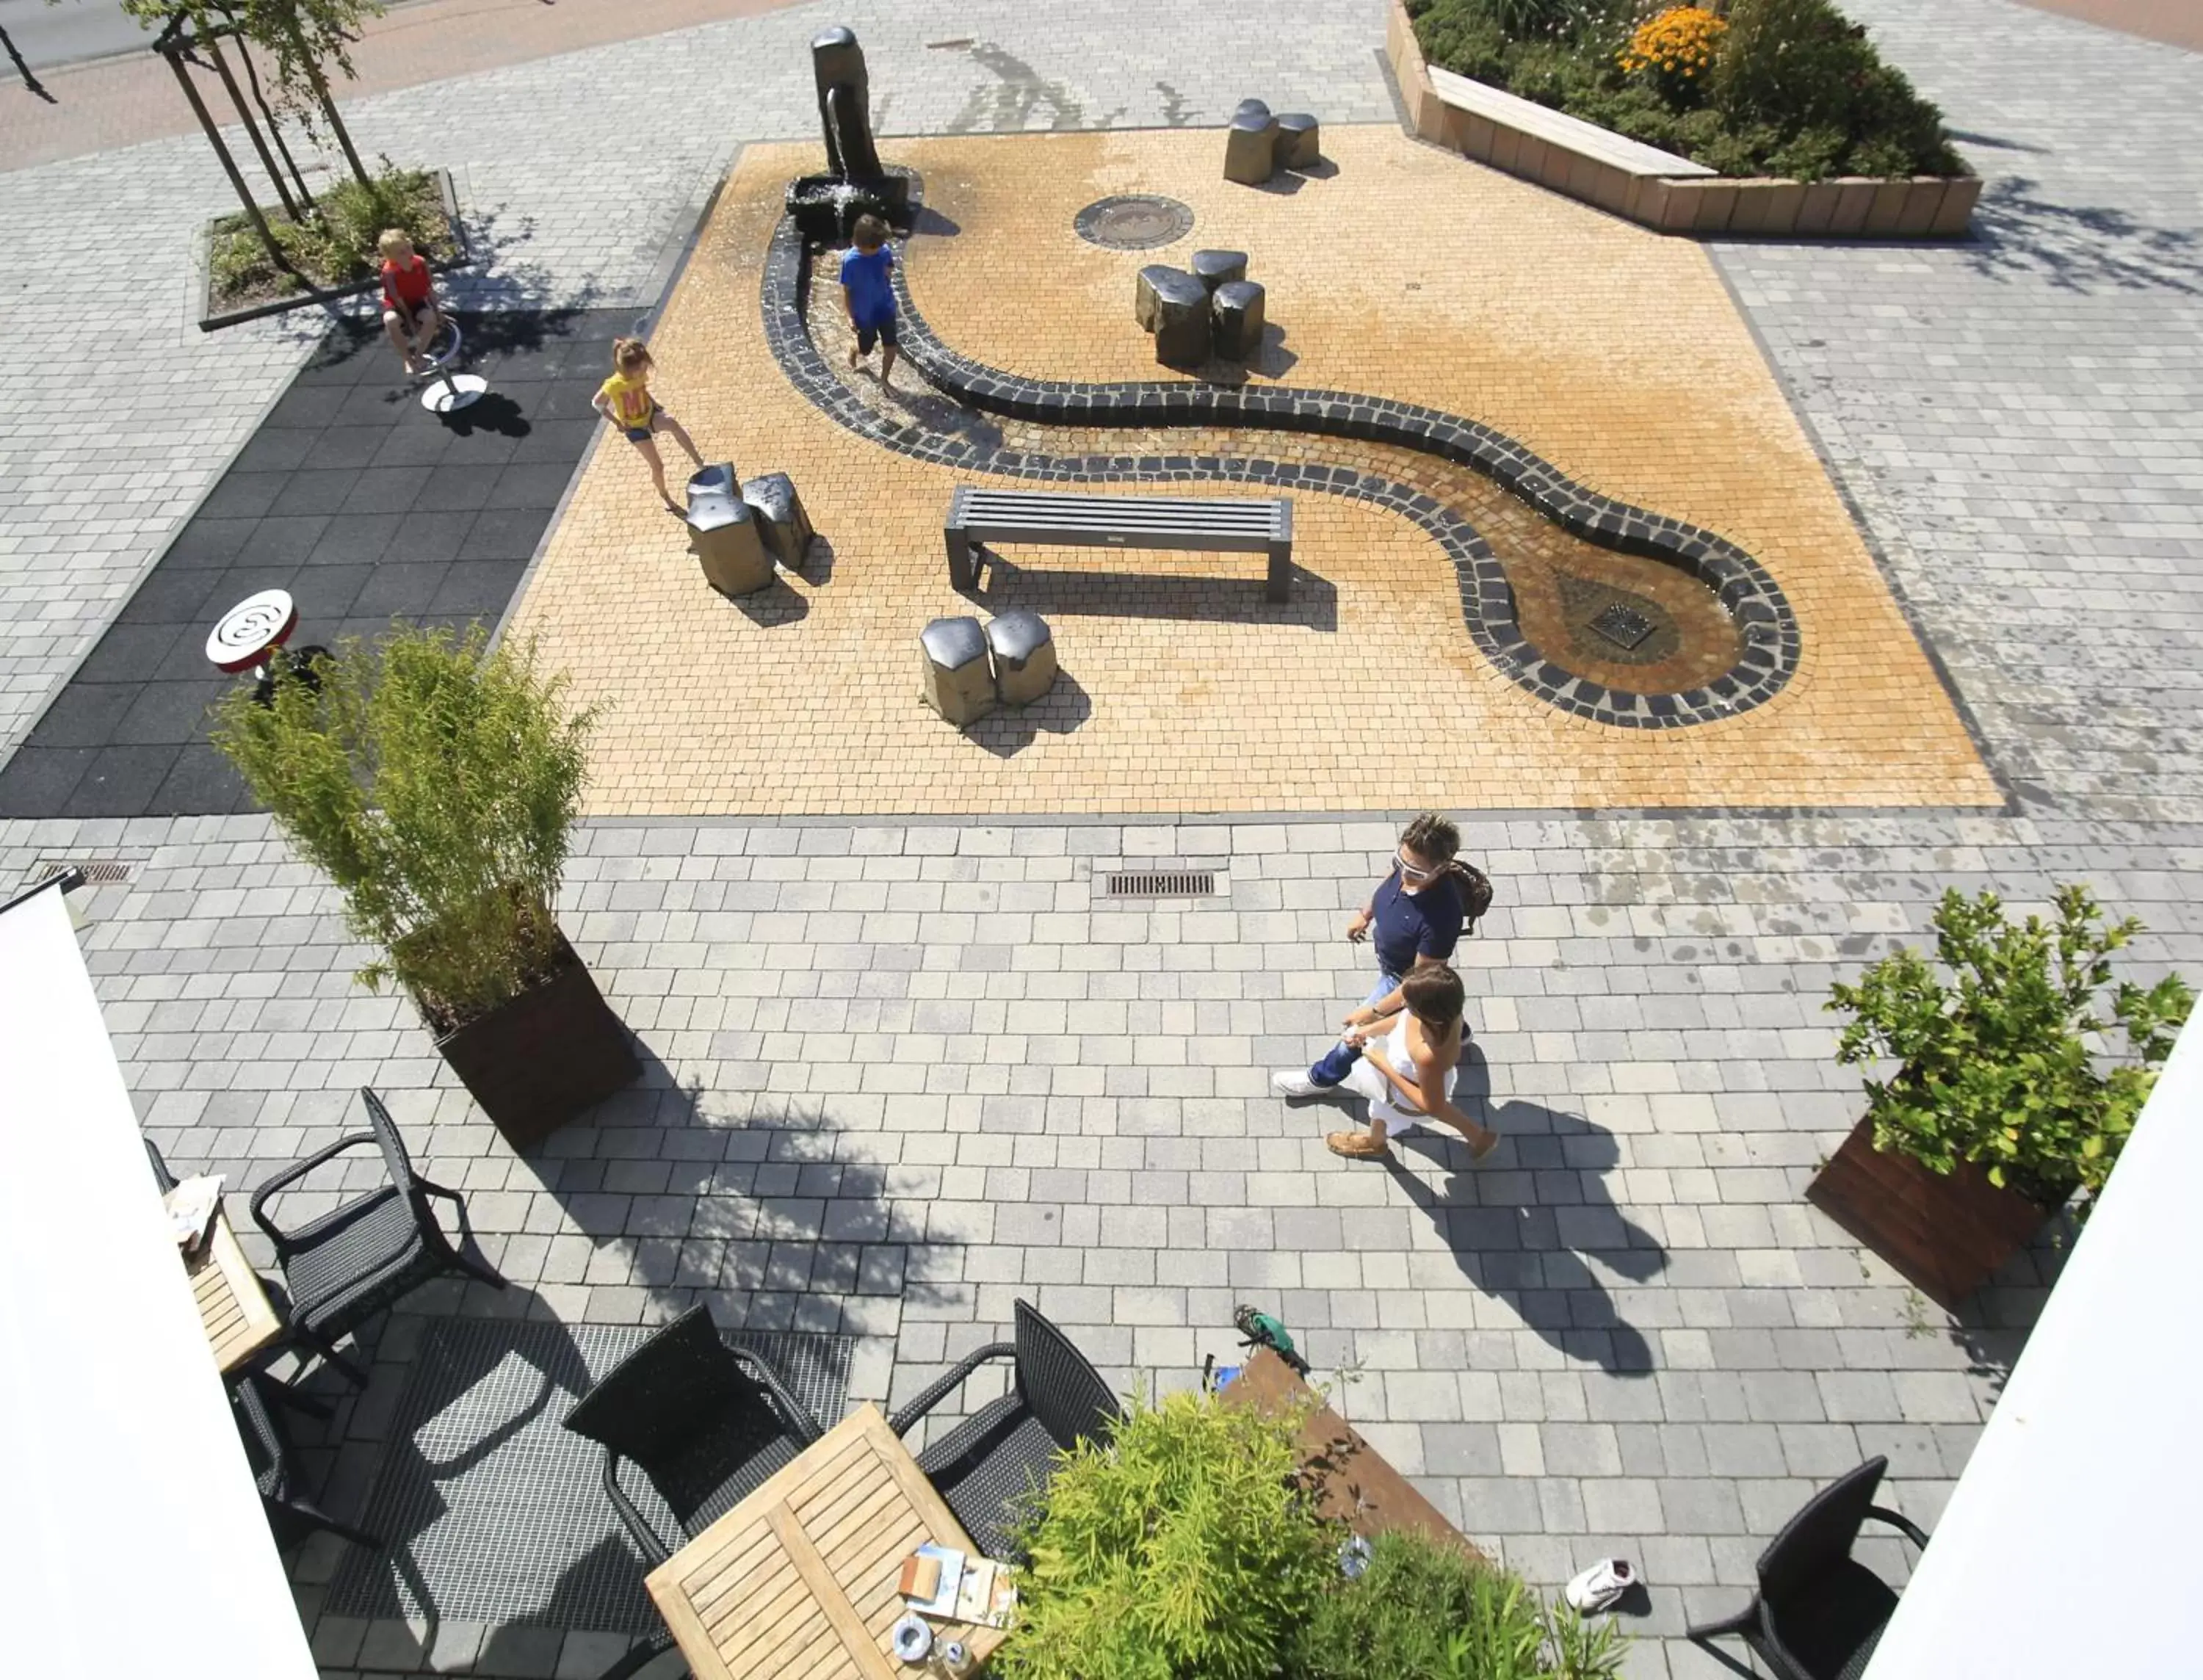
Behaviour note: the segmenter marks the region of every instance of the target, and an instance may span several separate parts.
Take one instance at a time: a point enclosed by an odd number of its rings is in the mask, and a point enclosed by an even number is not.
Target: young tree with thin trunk
[[[149,27],[163,30],[180,22],[192,39],[210,41],[232,32],[249,49],[257,49],[272,68],[273,112],[292,116],[311,134],[323,122],[362,186],[372,186],[372,180],[351,139],[330,91],[330,71],[348,80],[356,74],[349,51],[366,19],[383,15],[382,0],[122,0],[123,9]],[[239,101],[239,114],[250,129],[251,117]]]

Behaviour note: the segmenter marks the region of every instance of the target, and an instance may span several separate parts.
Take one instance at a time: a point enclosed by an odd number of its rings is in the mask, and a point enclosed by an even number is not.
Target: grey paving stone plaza
[[[1947,886],[2035,905],[2070,879],[2147,922],[2136,977],[2203,961],[2203,58],[1999,0],[1848,0],[1946,115],[1986,186],[1973,243],[1946,246],[1722,242],[1711,251],[2013,798],[2005,812],[1464,812],[1467,847],[1498,884],[1495,911],[1462,952],[1479,1059],[1463,1085],[1507,1141],[1474,1170],[1450,1145],[1403,1148],[1391,1171],[1328,1156],[1326,1110],[1287,1109],[1266,1081],[1321,1046],[1364,958],[1340,934],[1391,850],[1400,813],[1133,822],[590,822],[561,902],[563,923],[650,1056],[644,1084],[521,1159],[470,1105],[403,1001],[361,990],[335,895],[257,817],[0,822],[0,893],[51,859],[122,860],[130,879],[85,894],[86,953],[146,1129],[173,1163],[245,1187],[335,1137],[358,1085],[383,1092],[428,1175],[464,1191],[487,1253],[517,1288],[425,1291],[393,1325],[329,1472],[333,1509],[363,1494],[421,1312],[535,1313],[571,1323],[637,1324],[707,1300],[723,1323],[853,1335],[853,1396],[907,1397],[1032,1299],[1122,1384],[1190,1384],[1248,1300],[1290,1323],[1359,1427],[1467,1532],[1548,1589],[1603,1554],[1638,1559],[1652,1589],[1628,1672],[1681,1679],[1723,1671],[1680,1636],[1686,1622],[1738,1607],[1761,1545],[1821,1480],[1884,1452],[1898,1506],[1932,1528],[2057,1270],[2054,1248],[2028,1253],[1952,1321],[1803,1201],[1803,1187],[1860,1111],[1821,1004],[1830,981],[1921,931]],[[548,304],[649,311],[715,182],[741,142],[813,131],[807,38],[845,21],[865,40],[883,133],[1220,122],[1249,91],[1345,123],[1391,116],[1373,0],[1243,0],[1048,9],[987,0],[865,0],[717,25],[374,98],[351,115],[363,149],[447,162],[492,252],[462,292],[475,307]],[[190,322],[190,232],[227,192],[202,140],[187,138],[0,174],[15,352],[0,363],[0,757],[14,748],[311,349],[319,320],[200,334]],[[298,1563],[299,1597],[327,1675],[596,1673],[601,1639],[449,1624],[433,1632],[321,1613],[337,1553],[316,1541]],[[1188,909],[1097,903],[1096,873],[1135,858],[1213,864],[1228,895]],[[597,96],[614,85],[647,89],[647,135]],[[101,233],[89,202],[127,212],[132,239]]]

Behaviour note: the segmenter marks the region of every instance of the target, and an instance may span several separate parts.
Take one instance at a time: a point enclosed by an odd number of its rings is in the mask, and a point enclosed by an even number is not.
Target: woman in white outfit
[[[1382,1158],[1387,1155],[1388,1125],[1408,1130],[1425,1121],[1436,1121],[1462,1132],[1474,1159],[1482,1159],[1498,1144],[1499,1134],[1474,1122],[1451,1102],[1463,1040],[1464,986],[1451,967],[1438,963],[1412,970],[1398,987],[1395,1013],[1379,1013],[1368,1025],[1350,1029],[1342,1041],[1363,1052],[1339,1084],[1368,1100],[1367,1130],[1332,1132],[1325,1140],[1332,1152],[1351,1158]]]

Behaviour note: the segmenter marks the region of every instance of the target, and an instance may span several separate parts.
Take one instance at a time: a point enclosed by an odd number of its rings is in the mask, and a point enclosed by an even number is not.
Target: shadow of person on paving
[[[1396,1141],[1386,1167],[1408,1198],[1428,1214],[1464,1277],[1480,1290],[1506,1300],[1530,1327],[1563,1353],[1621,1376],[1650,1376],[1654,1360],[1645,1336],[1623,1319],[1599,1273],[1611,1272],[1630,1283],[1646,1283],[1666,1267],[1665,1249],[1621,1212],[1607,1186],[1607,1174],[1620,1163],[1620,1150],[1611,1134],[1586,1118],[1522,1099],[1491,1102],[1488,1067],[1473,1043],[1462,1064],[1454,1099],[1471,1117],[1501,1132],[1503,1144],[1480,1164],[1471,1164],[1466,1145],[1444,1129],[1429,1128]],[[1444,1170],[1443,1184],[1433,1184],[1416,1169],[1426,1164]]]

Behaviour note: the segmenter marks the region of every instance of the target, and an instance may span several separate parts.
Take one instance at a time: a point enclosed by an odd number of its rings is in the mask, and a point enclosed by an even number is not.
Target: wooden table
[[[284,1329],[256,1274],[247,1262],[224,1212],[217,1210],[207,1242],[185,1261],[204,1329],[220,1369],[226,1375],[239,1369],[281,1336]]]
[[[1313,1389],[1272,1350],[1263,1347],[1249,1356],[1237,1377],[1220,1391],[1220,1401],[1273,1412],[1290,1407],[1306,1407],[1296,1450],[1302,1471],[1322,1516],[1343,1521],[1354,1532],[1368,1537],[1392,1529],[1411,1529],[1482,1557],[1438,1510],[1329,1406],[1319,1403]]]
[[[867,1404],[844,1420],[647,1577],[647,1588],[698,1680],[898,1680],[925,1671],[901,1665],[891,1653],[889,1631],[906,1610],[897,1589],[903,1559],[926,1541],[970,1552],[972,1543],[877,1407]],[[1004,1636],[999,1630],[934,1622],[936,1653],[946,1639],[960,1638],[981,1664]]]

